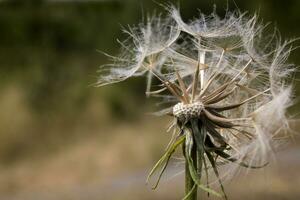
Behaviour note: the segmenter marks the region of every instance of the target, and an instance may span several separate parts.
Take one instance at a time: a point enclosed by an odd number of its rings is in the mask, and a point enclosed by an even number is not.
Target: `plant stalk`
[[[189,169],[189,165],[187,159],[185,162],[185,195],[190,195],[184,200],[196,200],[197,198],[197,186],[195,186],[196,184],[191,176]],[[191,156],[191,157],[193,161],[194,165],[197,165],[197,149],[195,145],[194,145],[192,149]],[[197,166],[194,166],[196,170],[197,168]],[[185,144],[184,147],[182,148],[185,148]]]
[[[204,140],[205,130],[201,125],[197,119],[193,119],[192,121],[191,119],[191,125],[193,137],[193,146],[191,152],[191,157],[194,169],[198,170],[197,171],[197,175],[200,180],[201,176],[202,166],[204,151],[202,147],[202,145]],[[184,200],[197,200],[197,189],[198,187],[191,176],[189,168],[189,164],[186,157],[185,168],[185,193],[186,199]],[[185,153],[185,145],[183,145],[183,150]],[[198,141],[198,146],[197,144]]]

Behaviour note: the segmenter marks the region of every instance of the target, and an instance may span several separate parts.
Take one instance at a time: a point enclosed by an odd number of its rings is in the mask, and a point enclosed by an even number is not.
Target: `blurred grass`
[[[155,193],[143,184],[148,170],[163,151],[170,135],[165,133],[168,120],[152,117],[144,114],[155,109],[149,105],[153,102],[144,97],[145,82],[143,78],[129,80],[120,84],[99,88],[91,86],[97,79],[97,70],[100,64],[109,62],[97,49],[113,54],[117,53],[118,48],[116,38],[124,38],[120,25],[125,26],[140,23],[142,15],[141,6],[144,10],[144,15],[155,10],[162,10],[156,2],[131,0],[124,1],[56,2],[37,0],[9,0],[0,3],[0,122],[0,199],[151,199],[177,199],[181,194],[181,183],[179,179],[164,182],[162,187]],[[275,181],[268,188],[264,187],[259,175],[251,176],[252,185],[258,185],[251,194],[245,188],[244,181],[233,183],[228,192],[235,199],[299,199],[299,193],[296,188],[299,184],[299,158],[294,160],[279,164],[281,175],[271,170],[271,180]],[[283,37],[296,37],[300,35],[299,18],[300,1],[288,0],[283,3],[279,0],[253,1],[235,0],[242,11],[249,10],[250,14],[257,10],[264,21],[275,21]],[[218,11],[222,16],[227,1],[213,0],[211,1],[170,1],[176,4],[179,2],[185,20],[197,15],[197,7],[208,14],[212,9],[213,3],[217,4]],[[299,64],[299,50],[295,50],[291,56],[290,61]],[[299,104],[292,109],[292,113],[298,113]],[[294,96],[299,96],[299,84],[295,83],[297,92]],[[229,7],[234,8],[234,2],[229,0]]]

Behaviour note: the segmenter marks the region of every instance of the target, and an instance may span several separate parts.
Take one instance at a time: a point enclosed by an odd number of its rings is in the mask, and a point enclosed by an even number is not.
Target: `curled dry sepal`
[[[160,15],[148,18],[146,22],[124,30],[130,37],[121,43],[122,47],[121,55],[117,57],[111,56],[113,63],[101,67],[98,85],[103,85],[121,81],[133,76],[147,75],[147,96],[154,96],[160,98],[162,105],[169,105],[157,114],[174,116],[173,129],[174,133],[165,153],[151,171],[150,176],[160,169],[156,186],[170,159],[177,147],[182,146],[190,174],[195,184],[206,191],[218,195],[200,180],[200,175],[210,169],[214,172],[223,190],[221,180],[230,174],[240,166],[248,168],[258,168],[266,165],[273,149],[282,143],[289,130],[288,118],[285,110],[292,105],[291,97],[292,89],[289,79],[295,69],[294,65],[285,63],[292,48],[289,41],[282,41],[275,30],[272,35],[262,36],[266,26],[257,21],[257,16],[249,16],[244,13],[236,12],[227,12],[224,18],[220,18],[215,12],[208,16],[202,15],[198,18],[188,22],[183,21],[177,9],[171,6],[167,8],[168,15],[164,17]],[[218,170],[219,166],[226,166],[226,173],[220,174]],[[161,82],[159,86],[151,84],[153,77]],[[192,156],[195,152],[196,158]]]

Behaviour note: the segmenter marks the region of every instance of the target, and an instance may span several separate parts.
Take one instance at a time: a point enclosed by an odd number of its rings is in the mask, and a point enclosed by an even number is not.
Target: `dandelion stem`
[[[190,171],[189,162],[186,160],[188,159],[186,155],[185,168],[185,196],[187,196],[183,199],[188,200],[197,200],[197,185],[194,181],[191,175]],[[191,157],[193,161],[194,165],[196,165],[197,161],[197,149],[195,145],[194,144],[191,153]],[[185,151],[186,145],[183,145],[183,152],[185,155]],[[197,167],[195,166],[194,166],[195,168]]]
[[[198,119],[191,119],[190,121],[191,125],[192,135],[190,138],[193,141],[185,146],[183,146],[186,160],[185,175],[186,175],[185,180],[185,196],[186,194],[185,200],[196,200],[197,198],[197,188],[201,185],[201,181],[200,183],[202,169],[204,154],[204,150],[203,146],[205,134],[206,131],[203,126],[199,123]],[[191,168],[195,169],[195,171],[191,171]],[[189,141],[189,139],[185,140]],[[190,144],[192,145],[187,145]],[[191,155],[186,155],[189,154]],[[192,165],[194,166],[189,166]],[[196,185],[197,187],[194,186]]]

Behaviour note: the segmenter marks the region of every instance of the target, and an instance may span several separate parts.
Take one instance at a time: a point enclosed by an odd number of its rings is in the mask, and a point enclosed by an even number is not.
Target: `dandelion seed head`
[[[251,16],[245,13],[235,12],[227,12],[224,17],[220,17],[214,12],[207,16],[200,14],[198,18],[186,22],[181,18],[179,10],[172,6],[166,7],[169,15],[165,16],[160,15],[148,18],[147,22],[124,31],[129,35],[129,39],[121,43],[123,47],[119,57],[111,57],[114,62],[110,65],[102,67],[100,71],[99,85],[103,85],[121,81],[133,76],[141,76],[147,74],[147,95],[162,98],[160,104],[167,104],[172,107],[164,108],[159,114],[167,114],[173,116],[179,123],[179,129],[174,128],[175,135],[171,141],[167,153],[159,162],[154,170],[163,163],[167,164],[168,160],[178,145],[185,143],[187,149],[185,157],[191,152],[192,146],[196,145],[198,150],[209,165],[204,167],[213,168],[219,163],[218,167],[229,166],[224,174],[216,174],[219,180],[237,172],[238,167],[256,168],[266,165],[274,149],[283,143],[279,136],[288,132],[289,128],[289,119],[286,113],[287,108],[293,105],[291,79],[295,66],[287,62],[293,40],[289,41],[283,41],[276,30],[269,36],[265,31],[266,26],[258,19],[257,15]],[[160,88],[156,91],[152,90],[152,78],[158,79],[162,83]],[[197,129],[205,130],[201,134]]]

